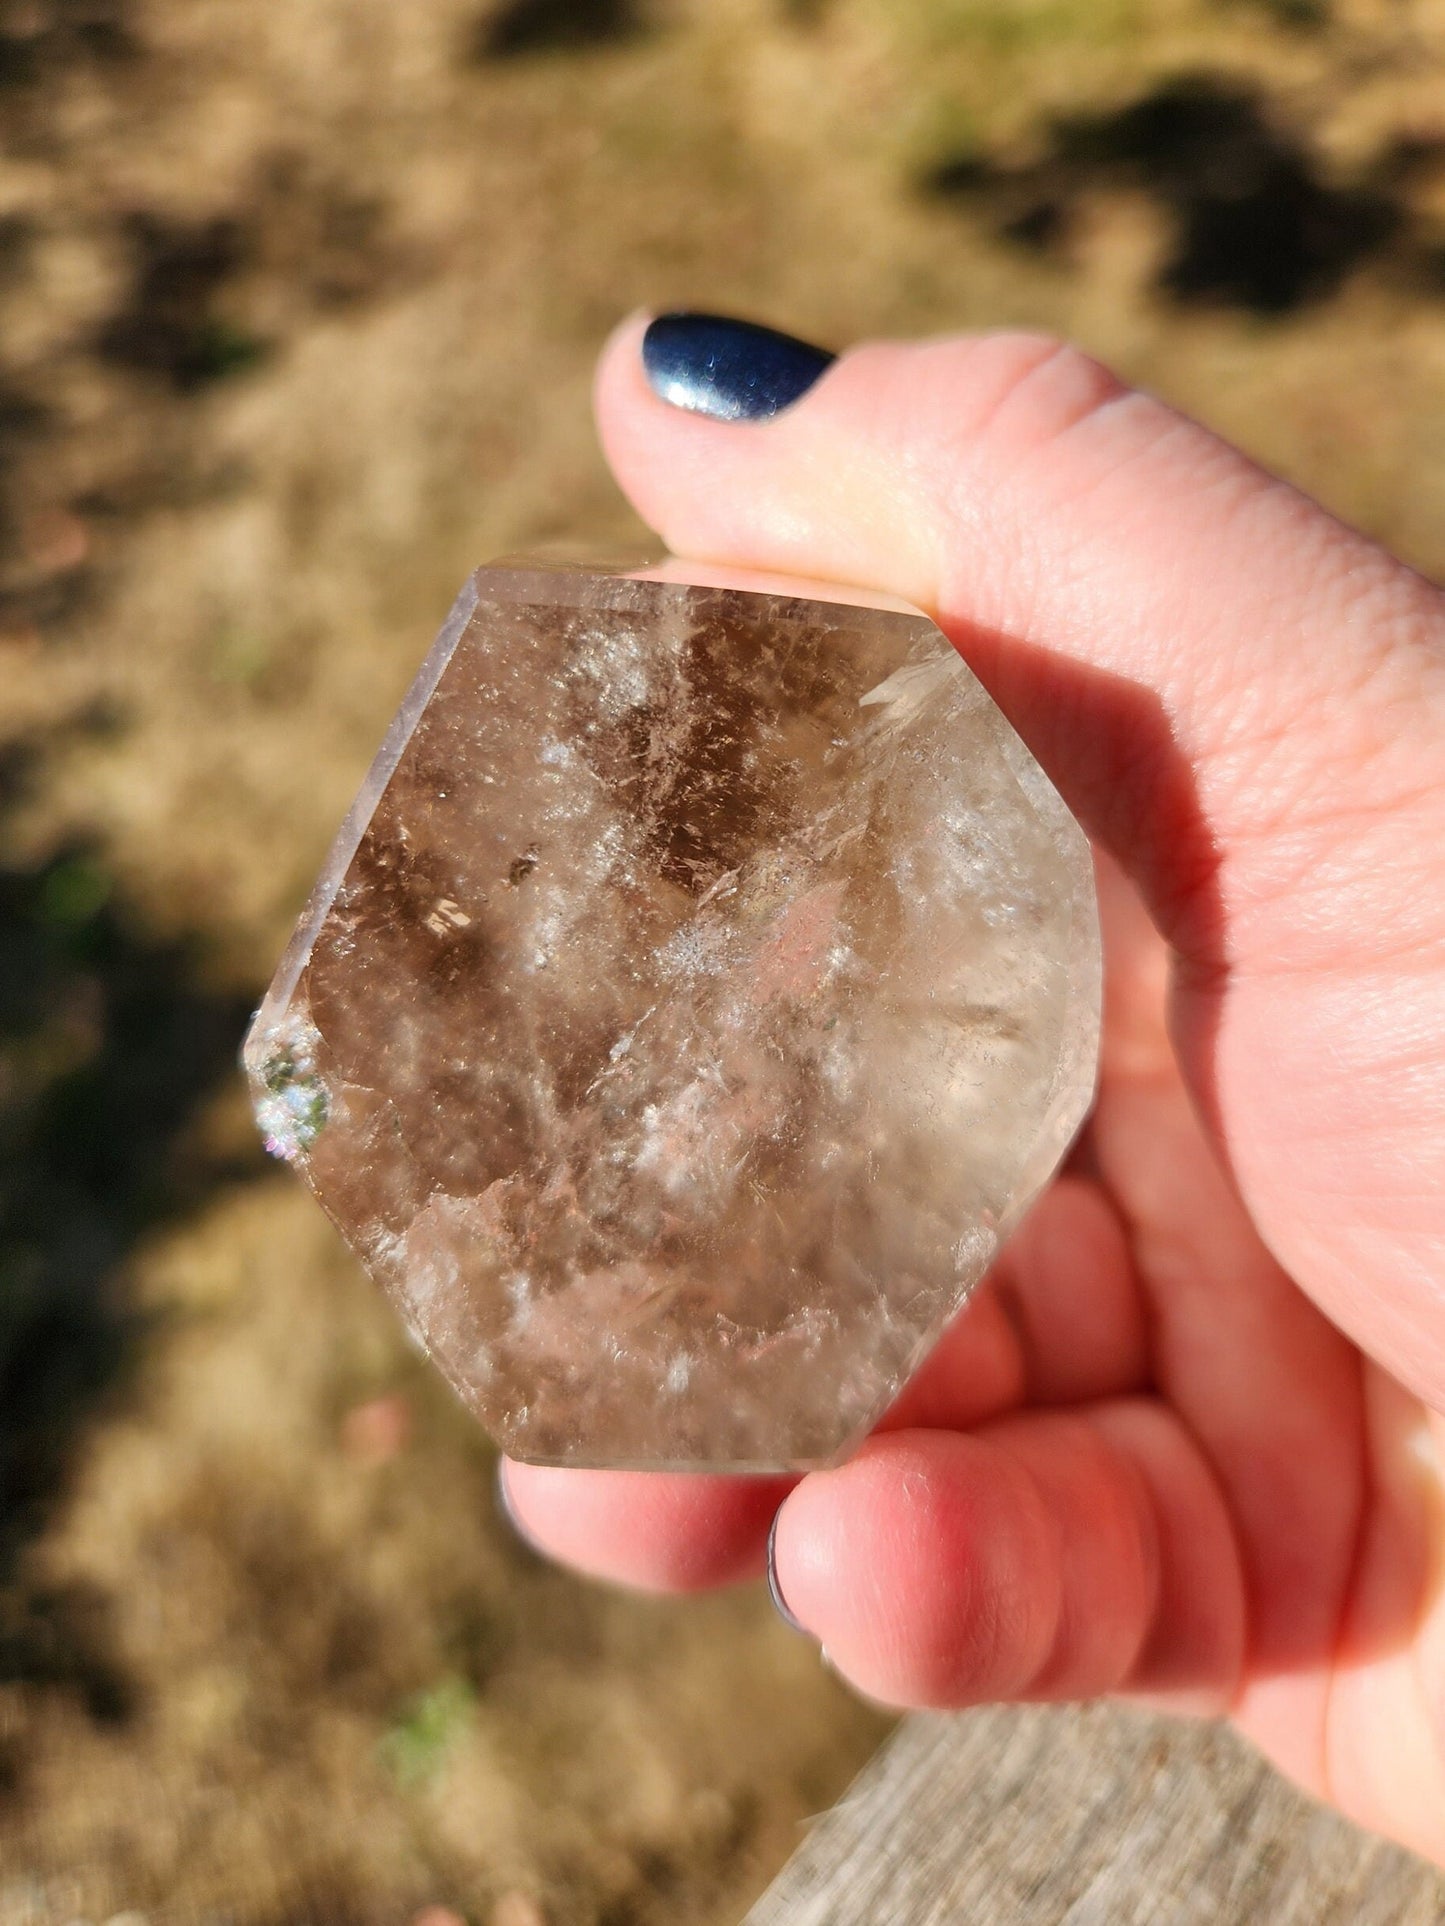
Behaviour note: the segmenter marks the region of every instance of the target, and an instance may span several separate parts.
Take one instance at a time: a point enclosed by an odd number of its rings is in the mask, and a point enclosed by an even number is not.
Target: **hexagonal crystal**
[[[966,1299],[1010,1227],[1055,1168],[1092,1097],[1101,967],[1091,861],[1083,835],[1032,758],[945,637],[919,612],[815,584],[758,589],[676,565],[629,574],[506,563],[475,574],[423,667],[352,810],[249,1037],[244,1055],[269,1147],[292,1161],[439,1367],[509,1453],[554,1464],[757,1470],[835,1462],[865,1435]]]

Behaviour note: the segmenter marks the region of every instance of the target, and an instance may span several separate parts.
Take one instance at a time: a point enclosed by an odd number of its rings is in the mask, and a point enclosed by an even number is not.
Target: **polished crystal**
[[[918,611],[821,585],[755,585],[674,565],[629,574],[504,563],[474,575],[411,689],[339,838],[245,1046],[267,1145],[293,1163],[452,1384],[509,1453],[553,1464],[760,1470],[833,1463],[865,1435],[966,1299],[1009,1229],[1058,1164],[1091,1099],[1098,1039],[1099,951],[1091,859],[1084,837],[1041,771],[944,635]]]

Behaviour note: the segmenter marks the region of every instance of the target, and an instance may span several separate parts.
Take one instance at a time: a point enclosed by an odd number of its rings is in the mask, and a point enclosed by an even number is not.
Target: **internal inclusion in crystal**
[[[294,1165],[462,1397],[514,1456],[560,1464],[773,1471],[836,1462],[868,1432],[966,1299],[1014,1222],[1055,1169],[1092,1098],[1101,966],[1087,843],[1047,780],[944,636],[919,612],[824,585],[758,584],[670,566],[627,574],[507,563],[475,574],[421,670],[348,817],[247,1041],[246,1061],[267,1146]]]
[[[308,1151],[326,1123],[329,1110],[328,1092],[315,1070],[316,1032],[306,1023],[292,1023],[289,1034],[281,1030],[272,1038],[259,1070],[260,1091],[255,1095],[255,1115],[268,1153],[287,1161],[294,1161]]]

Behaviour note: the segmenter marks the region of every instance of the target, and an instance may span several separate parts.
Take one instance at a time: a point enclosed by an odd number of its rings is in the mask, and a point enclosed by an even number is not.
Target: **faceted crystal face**
[[[764,1470],[835,1462],[865,1435],[960,1307],[1009,1228],[1055,1168],[1091,1099],[1098,1039],[1099,951],[1091,862],[1083,833],[944,635],[916,611],[851,605],[843,589],[780,594],[638,576],[502,565],[474,576],[411,690],[345,827],[247,1042],[246,1061],[269,1146],[292,1161],[429,1353],[504,1448],[523,1459],[560,1464]]]

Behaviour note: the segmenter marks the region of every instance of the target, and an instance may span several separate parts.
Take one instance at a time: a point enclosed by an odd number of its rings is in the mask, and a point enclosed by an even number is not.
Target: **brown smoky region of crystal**
[[[554,1464],[764,1470],[837,1462],[864,1436],[962,1304],[1010,1226],[1055,1168],[1091,1099],[1098,1039],[1099,953],[1092,870],[1083,833],[948,640],[917,611],[851,604],[844,589],[765,593],[713,582],[505,564],[476,573],[418,677],[344,828],[246,1045],[260,1121],[273,1149],[292,1160],[421,1343],[506,1451]]]

